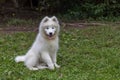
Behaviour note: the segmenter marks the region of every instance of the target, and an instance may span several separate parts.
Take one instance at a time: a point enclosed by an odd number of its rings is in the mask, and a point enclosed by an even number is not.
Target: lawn
[[[17,65],[14,60],[15,56],[25,54],[32,44],[36,36],[36,32],[18,32],[10,34],[0,34],[0,80],[120,80],[120,25],[115,26],[111,25],[106,25],[102,26],[91,26],[84,28],[77,28],[66,26],[68,27],[62,27],[61,25],[60,40],[60,48],[58,52],[58,62],[61,66],[61,68],[60,69],[56,69],[52,71],[47,69],[45,70],[31,71],[26,68],[23,63],[18,63]]]

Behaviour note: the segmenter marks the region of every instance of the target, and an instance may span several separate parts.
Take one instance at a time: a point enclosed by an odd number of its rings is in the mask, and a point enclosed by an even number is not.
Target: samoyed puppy
[[[56,63],[57,61],[57,53],[59,46],[58,41],[59,43],[59,37],[58,37],[60,29],[60,26],[58,20],[55,16],[51,17],[50,17],[47,16],[43,18],[39,26],[39,31],[37,36],[32,46],[28,51],[26,54],[26,55],[21,56],[17,56],[15,59],[16,62],[24,62],[25,66],[31,70],[37,70],[47,68],[52,70],[56,67],[57,68],[61,67]]]

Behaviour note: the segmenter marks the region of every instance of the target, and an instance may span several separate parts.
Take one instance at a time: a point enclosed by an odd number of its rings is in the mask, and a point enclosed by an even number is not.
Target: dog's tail
[[[21,56],[17,56],[15,59],[16,62],[24,62],[25,60],[25,55]]]

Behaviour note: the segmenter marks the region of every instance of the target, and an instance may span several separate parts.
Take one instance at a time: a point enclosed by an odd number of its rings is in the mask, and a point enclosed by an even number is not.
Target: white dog
[[[55,62],[57,62],[56,57],[59,46],[58,44],[59,40],[58,35],[60,30],[60,26],[58,21],[56,17],[55,16],[51,17],[52,18],[45,16],[47,17],[43,18],[39,26],[39,32],[37,36],[35,41],[34,42],[32,46],[26,54],[26,55],[21,56],[17,56],[15,59],[16,62],[22,62],[22,60],[25,64],[25,66],[31,70],[35,70],[47,68],[52,70],[56,67],[57,68],[61,67]]]

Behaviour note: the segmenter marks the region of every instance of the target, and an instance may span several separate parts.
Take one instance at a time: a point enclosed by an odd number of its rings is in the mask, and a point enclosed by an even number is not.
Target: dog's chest
[[[52,43],[50,44],[49,45],[48,43],[47,48],[49,52],[53,52],[57,50],[58,46],[57,44]]]

